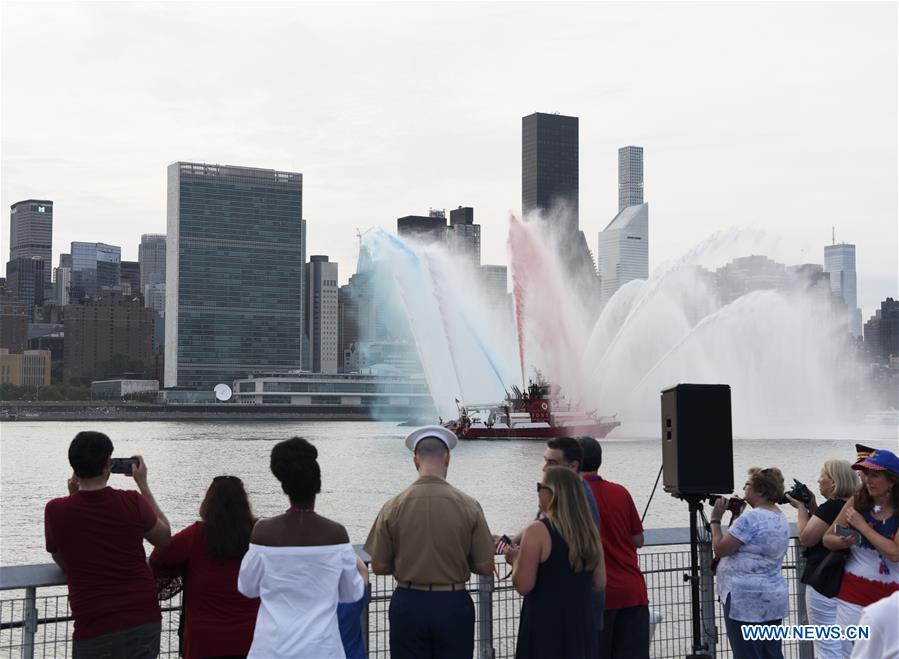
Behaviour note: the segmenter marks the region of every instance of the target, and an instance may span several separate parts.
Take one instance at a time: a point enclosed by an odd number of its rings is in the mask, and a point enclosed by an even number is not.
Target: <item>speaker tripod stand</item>
[[[688,502],[690,521],[690,574],[684,574],[684,581],[690,581],[692,620],[692,652],[687,655],[687,659],[712,659],[712,655],[708,652],[709,648],[708,643],[703,643],[702,638],[700,596],[699,537],[698,527],[699,517],[702,510],[702,501],[709,495],[676,493],[674,496]]]

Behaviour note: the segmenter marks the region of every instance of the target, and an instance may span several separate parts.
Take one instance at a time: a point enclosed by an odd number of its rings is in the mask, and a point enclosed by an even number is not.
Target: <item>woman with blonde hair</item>
[[[776,467],[766,469],[750,468],[744,488],[744,500],[752,508],[748,512],[732,513],[729,530],[722,532],[721,524],[727,501],[724,497],[719,498],[712,510],[710,521],[714,553],[721,559],[717,569],[716,580],[718,596],[724,607],[725,624],[734,659],[783,659],[781,640],[745,640],[740,629],[745,625],[779,625],[788,612],[788,587],[782,573],[782,563],[788,548],[790,533],[789,525],[777,505],[784,495],[783,473]]]
[[[545,469],[542,482],[537,483],[538,505],[544,514],[542,518],[531,523],[523,532],[520,547],[506,549],[506,560],[513,566],[512,583],[523,598],[515,659],[538,657],[594,658],[597,653],[598,630],[592,607],[591,591],[604,591],[606,578],[599,536],[591,515],[583,485],[577,474],[569,468],[552,466]]]
[[[788,495],[786,497],[791,505],[797,509],[797,526],[800,544],[807,548],[804,553],[807,564],[801,580],[804,584],[830,551],[823,544],[824,534],[837,518],[845,503],[858,489],[859,480],[848,461],[832,459],[824,462],[817,482],[820,494],[826,499],[819,505],[811,491],[809,503],[804,503]],[[834,598],[837,592],[821,592],[810,585],[805,590],[806,606],[809,624],[822,625],[832,625],[836,623],[837,602]],[[822,639],[814,641],[814,654],[817,659],[838,659],[841,655],[841,644],[839,640]]]

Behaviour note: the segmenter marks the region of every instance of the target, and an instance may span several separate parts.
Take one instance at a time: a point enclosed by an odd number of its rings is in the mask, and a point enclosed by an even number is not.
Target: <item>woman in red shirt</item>
[[[178,570],[185,576],[183,658],[190,659],[246,656],[252,642],[259,600],[245,598],[236,588],[241,561],[248,548],[250,537],[255,521],[242,481],[235,476],[217,476],[212,482],[200,507],[200,520],[173,536],[170,544],[163,549],[155,549],[150,557],[150,565],[158,575],[167,576]]]

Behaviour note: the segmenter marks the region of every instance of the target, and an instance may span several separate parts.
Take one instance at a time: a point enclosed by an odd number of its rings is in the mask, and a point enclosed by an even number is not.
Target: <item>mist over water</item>
[[[584,299],[584,282],[575,281],[562,260],[548,224],[537,216],[523,222],[511,216],[508,241],[514,315],[504,314],[485,296],[477,271],[441,246],[411,244],[380,230],[365,238],[373,260],[381,265],[382,286],[393,288],[397,300],[395,323],[408,325],[439,413],[445,418],[456,416],[456,402],[499,402],[512,385],[520,386],[540,370],[577,409],[617,415],[625,426],[650,428],[658,423],[660,390],[682,382],[723,383],[731,385],[735,434],[745,436],[790,436],[789,429],[850,423],[858,417],[860,373],[848,347],[845,320],[820,292],[803,285],[749,292],[724,305],[720,302],[713,271],[737,257],[763,254],[788,266],[808,261],[800,249],[792,253],[779,237],[752,230],[729,230],[713,235],[676,260],[662,265],[646,280],[634,280],[621,287],[597,315],[591,300]]]

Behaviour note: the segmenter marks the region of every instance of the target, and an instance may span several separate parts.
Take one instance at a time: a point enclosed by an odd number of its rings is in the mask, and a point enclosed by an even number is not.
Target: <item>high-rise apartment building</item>
[[[578,230],[579,186],[578,118],[556,114],[535,113],[522,118],[522,211],[524,216],[533,211],[541,210],[550,217],[557,211],[563,235],[568,236]]]
[[[824,246],[824,271],[829,273],[831,289],[846,305],[848,310],[848,316],[847,320],[850,333],[854,337],[862,336],[862,324],[861,311],[857,305],[856,255],[855,244],[839,243]]]
[[[338,373],[338,264],[328,260],[328,255],[312,255],[306,266],[305,278],[306,286],[306,334],[310,353],[309,370],[320,373]]]
[[[875,314],[864,324],[864,342],[866,350],[872,363],[876,363],[889,366],[891,357],[899,357],[899,301],[889,297],[881,302],[881,307],[875,310]]]
[[[648,278],[648,237],[649,232],[648,217],[648,203],[644,203],[634,206],[629,206],[620,211],[605,229],[599,233],[596,257],[601,289],[601,304],[605,305],[618,289],[630,280]]]
[[[643,193],[643,148],[639,146],[625,146],[618,149],[618,156],[619,204],[618,208],[619,212],[628,207],[642,204],[644,200]]]
[[[70,297],[73,302],[81,301],[86,297],[93,297],[103,290],[117,289],[121,282],[121,247],[103,243],[77,242],[71,242],[72,281]]]
[[[138,260],[140,265],[140,289],[143,290],[146,285],[164,283],[166,279],[166,236],[162,234],[142,234],[140,243]]]
[[[153,324],[153,311],[145,308],[139,300],[129,296],[124,296],[118,291],[104,291],[82,304],[71,305],[66,308],[65,323],[63,376],[66,383],[74,381],[86,382],[93,379],[124,375],[120,373],[106,373],[103,368],[114,358],[123,358],[139,373],[147,373],[152,364]]]
[[[218,382],[231,382],[252,372],[297,369],[302,367],[304,323],[303,290],[305,251],[305,228],[302,218],[302,173],[244,167],[177,162],[168,166],[167,212],[165,348],[165,386],[211,389]]]
[[[22,257],[28,258],[35,257],[41,258],[46,264],[43,274],[45,286],[49,288],[51,278],[53,214],[53,202],[49,200],[39,200],[29,199],[12,204],[10,211],[10,261]]]
[[[456,209],[450,211],[450,223],[446,235],[448,249],[454,254],[476,268],[480,266],[481,254],[481,226],[474,223],[474,211],[472,207],[464,207],[460,206]]]
[[[49,267],[49,261],[44,261],[41,257],[35,256],[28,257],[22,256],[10,260],[6,266],[6,290],[27,304],[29,308],[43,303],[45,285],[44,270]]]
[[[71,280],[71,267],[60,267],[54,269],[54,276],[53,280],[54,288],[54,299],[59,306],[65,306],[70,304]]]

